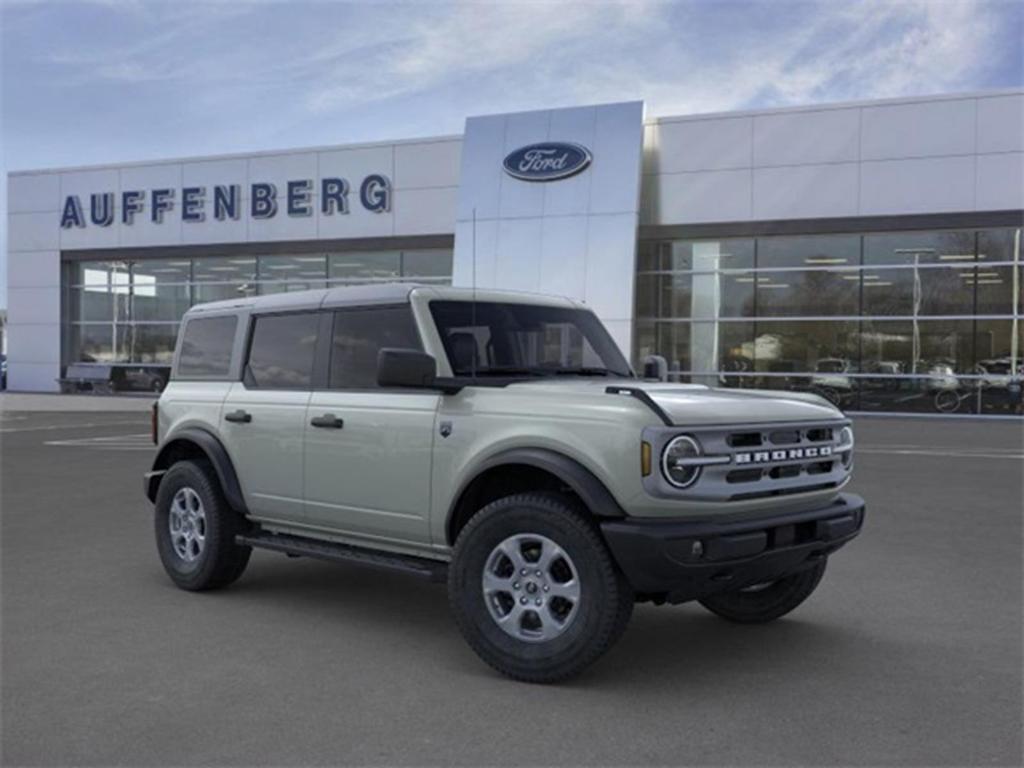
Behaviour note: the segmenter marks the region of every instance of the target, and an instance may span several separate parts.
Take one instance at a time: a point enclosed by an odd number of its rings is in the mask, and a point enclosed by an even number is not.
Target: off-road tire
[[[229,506],[221,490],[214,468],[206,462],[189,460],[175,463],[162,478],[156,497],[154,523],[157,547],[163,565],[169,577],[180,588],[191,591],[211,590],[227,586],[237,580],[244,572],[251,554],[251,547],[235,545],[235,535],[245,532],[248,526],[244,518]],[[193,562],[186,562],[175,550],[169,528],[169,518],[171,505],[177,492],[184,488],[192,488],[200,498],[205,514],[205,541],[202,552]]]
[[[448,578],[449,600],[456,623],[469,645],[490,667],[514,679],[537,683],[557,682],[578,674],[607,651],[622,634],[632,613],[635,596],[613,560],[595,525],[578,506],[560,494],[539,492],[513,495],[490,503],[474,515],[460,532],[455,545]],[[549,538],[570,557],[578,573],[581,591],[575,618],[557,637],[539,642],[528,642],[509,635],[494,620],[487,606],[481,580],[487,560],[496,546],[510,536],[529,533]]]
[[[827,558],[823,558],[815,565],[775,581],[762,589],[751,591],[740,590],[718,594],[700,599],[700,604],[713,613],[729,621],[748,624],[767,623],[788,614],[806,600],[815,591],[823,576],[826,568]]]

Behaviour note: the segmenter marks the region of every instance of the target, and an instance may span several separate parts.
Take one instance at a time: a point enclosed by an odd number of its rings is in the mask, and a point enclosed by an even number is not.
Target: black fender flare
[[[221,488],[230,506],[235,510],[244,514],[247,509],[235,469],[229,455],[221,442],[213,433],[198,427],[189,427],[177,432],[160,449],[153,463],[151,472],[147,474],[146,493],[151,502],[155,502],[160,481],[163,475],[170,466],[170,457],[175,447],[188,442],[200,449],[216,471]]]
[[[496,467],[504,465],[526,465],[543,470],[558,478],[574,492],[593,515],[603,518],[621,518],[627,515],[603,482],[581,463],[554,450],[542,448],[515,448],[500,452],[490,457],[475,467],[472,476],[461,485],[449,507],[445,525],[450,537],[452,521],[467,491],[482,474]]]

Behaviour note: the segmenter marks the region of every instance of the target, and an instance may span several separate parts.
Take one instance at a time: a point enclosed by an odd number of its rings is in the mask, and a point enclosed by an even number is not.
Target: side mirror
[[[432,356],[419,350],[398,348],[381,348],[378,353],[377,370],[378,386],[386,387],[434,388],[436,375],[436,361]]]
[[[657,355],[651,355],[644,358],[643,363],[642,375],[644,379],[652,379],[663,382],[668,380],[668,366],[667,361],[663,356]]]

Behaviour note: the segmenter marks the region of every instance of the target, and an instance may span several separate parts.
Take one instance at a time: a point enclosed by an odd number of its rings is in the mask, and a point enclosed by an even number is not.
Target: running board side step
[[[352,563],[400,572],[435,582],[444,582],[447,577],[448,563],[409,555],[386,553],[346,544],[284,534],[260,532],[249,535],[236,535],[235,544],[279,552],[292,556],[308,557],[330,561]]]

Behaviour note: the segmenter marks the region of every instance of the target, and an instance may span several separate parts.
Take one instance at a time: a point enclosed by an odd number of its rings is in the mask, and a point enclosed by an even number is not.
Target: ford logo
[[[576,143],[547,142],[525,146],[514,151],[505,157],[503,164],[505,171],[513,177],[527,181],[551,181],[570,177],[584,170],[590,163],[592,158],[588,149]]]

